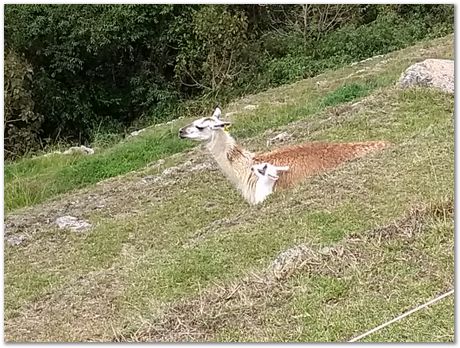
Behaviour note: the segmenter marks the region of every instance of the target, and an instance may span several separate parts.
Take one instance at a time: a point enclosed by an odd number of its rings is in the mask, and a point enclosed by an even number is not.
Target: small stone
[[[251,105],[247,105],[243,108],[246,110],[253,110],[258,108],[258,105],[253,105],[249,104]]]
[[[321,248],[319,251],[320,254],[324,255],[328,255],[330,254],[332,250],[331,248],[326,246],[326,247]]]
[[[94,154],[94,150],[83,145],[82,145],[79,147],[77,146],[69,148],[69,149],[63,152],[63,154],[67,155],[68,154],[77,154],[90,155]]]
[[[61,216],[63,217],[58,217],[55,222],[57,224],[60,229],[69,229],[75,232],[82,232],[92,227],[92,225],[86,221],[72,216]]]
[[[6,236],[5,238],[8,243],[13,246],[16,246],[22,244],[25,240],[26,242],[26,237],[23,235],[9,235],[11,236]]]
[[[283,132],[268,140],[267,145],[269,145],[275,143],[285,142],[287,140],[291,138],[291,136],[290,134],[286,132]]]
[[[156,181],[157,177],[157,176],[152,175],[148,175],[144,177],[143,176],[142,180],[144,183],[148,183],[154,181]]]
[[[130,133],[130,136],[136,136],[145,131],[145,129],[139,129],[141,130],[134,131]]]

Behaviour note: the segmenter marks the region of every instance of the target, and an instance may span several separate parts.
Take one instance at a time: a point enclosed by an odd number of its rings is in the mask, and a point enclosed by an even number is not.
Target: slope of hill
[[[177,138],[177,128],[190,120],[182,120],[151,129],[91,158],[83,157],[30,159],[6,168],[6,204],[10,210],[5,219],[5,340],[15,341],[346,341],[453,287],[454,263],[453,203],[454,189],[454,96],[429,88],[401,90],[394,85],[403,70],[413,63],[428,58],[453,58],[453,36],[450,35],[275,89],[235,101],[225,110],[234,123],[231,131],[246,147],[259,151],[281,145],[266,142],[283,131],[289,135],[282,144],[321,140],[340,141],[388,140],[395,145],[383,151],[346,164],[333,171],[309,179],[294,189],[274,194],[260,206],[249,207],[233,189],[201,146]],[[453,297],[366,338],[367,341],[453,341],[454,337]],[[84,219],[93,226],[82,233],[57,228],[55,219],[67,215]]]

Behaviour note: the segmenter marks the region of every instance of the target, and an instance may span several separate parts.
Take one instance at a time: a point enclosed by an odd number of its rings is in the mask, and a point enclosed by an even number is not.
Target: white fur
[[[273,191],[274,186],[276,182],[279,178],[278,171],[286,171],[290,168],[288,166],[284,166],[280,167],[272,165],[269,163],[262,163],[251,166],[251,170],[257,177],[257,181],[255,187],[254,200],[254,204],[257,204],[265,200]]]

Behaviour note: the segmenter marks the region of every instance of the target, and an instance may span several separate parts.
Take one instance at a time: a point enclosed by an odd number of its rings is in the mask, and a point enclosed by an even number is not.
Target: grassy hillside
[[[276,193],[260,206],[249,207],[228,183],[205,152],[194,143],[177,139],[177,129],[186,119],[152,129],[91,157],[40,157],[8,165],[5,171],[6,227],[8,236],[22,236],[26,241],[14,247],[5,242],[5,337],[7,341],[152,341],[346,341],[453,287],[454,261],[453,207],[454,159],[453,96],[431,89],[400,90],[394,85],[404,68],[426,58],[453,58],[453,39],[452,35],[301,81],[239,100],[225,108],[235,123],[231,131],[249,149],[268,150],[267,139],[286,130],[291,136],[287,143],[310,141],[343,141],[386,140],[394,143],[390,148],[310,179],[292,190]],[[454,341],[453,301],[452,297],[368,337],[364,341]],[[54,220],[63,214],[85,218],[95,226],[89,232],[77,233],[57,229]],[[284,250],[303,250],[293,264],[287,263],[282,275],[273,277],[272,261],[282,262]],[[249,104],[259,106],[253,110],[243,108]]]

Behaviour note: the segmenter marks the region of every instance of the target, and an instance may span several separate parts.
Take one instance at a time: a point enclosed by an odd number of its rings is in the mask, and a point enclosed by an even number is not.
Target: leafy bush
[[[167,38],[161,35],[174,17],[174,7],[167,5],[162,6],[112,5],[6,5],[6,20],[5,35],[7,44],[18,52],[23,52],[37,71],[34,77],[33,92],[37,112],[46,115],[43,125],[44,136],[53,138],[60,135],[79,142],[89,138],[90,130],[98,127],[101,123],[108,127],[120,130],[122,126],[128,124],[155,106],[177,101],[177,93],[171,81],[167,80],[168,75],[173,76],[174,57],[169,54],[171,50],[167,45]]]
[[[257,84],[260,89],[292,82],[301,78],[312,77],[328,69],[370,57],[406,47],[426,37],[444,35],[453,30],[453,20],[430,22],[417,16],[416,18],[409,21],[398,15],[394,8],[385,7],[386,11],[382,12],[375,20],[367,24],[347,24],[323,37],[318,40],[310,40],[300,45],[302,39],[296,31],[287,36],[283,35],[284,41],[298,43],[293,46],[286,43],[282,47],[288,50],[284,56],[266,60],[259,70],[259,79]],[[270,42],[280,42],[281,36],[277,35]]]
[[[22,57],[10,50],[6,50],[4,64],[4,146],[6,158],[13,158],[17,156],[39,147],[40,143],[39,138],[43,117],[34,111],[35,104],[32,95],[30,86],[33,78],[33,72],[29,63]]]

